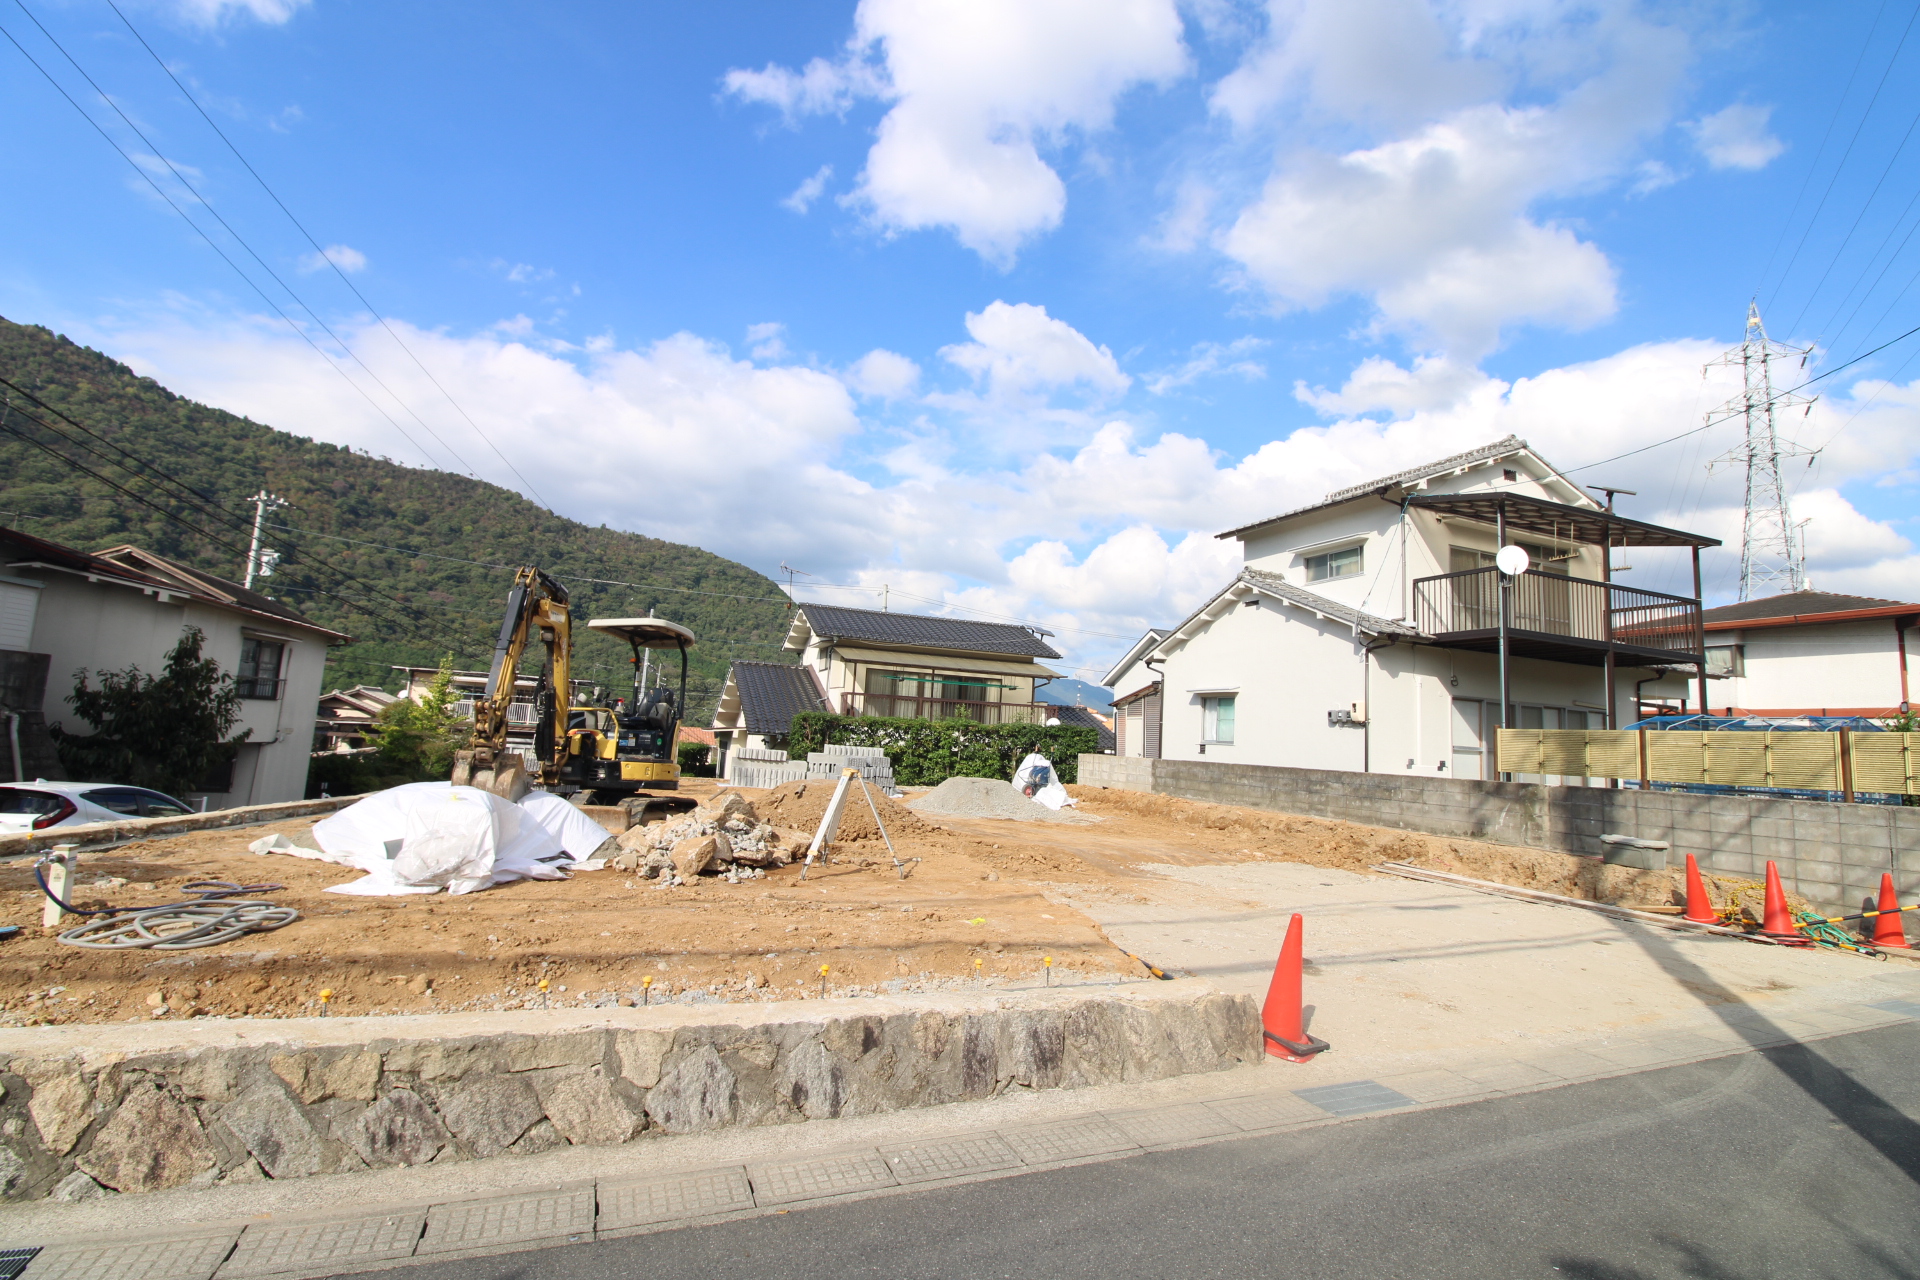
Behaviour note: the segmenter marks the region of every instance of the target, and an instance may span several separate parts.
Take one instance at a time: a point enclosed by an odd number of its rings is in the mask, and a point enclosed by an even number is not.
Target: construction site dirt
[[[0,1026],[208,1017],[310,1017],[324,1010],[339,1016],[674,1002],[699,1003],[1143,978],[1146,972],[1073,903],[1125,901],[1167,887],[1158,867],[1274,861],[1363,872],[1387,860],[1620,905],[1663,906],[1677,901],[1679,871],[1636,871],[1567,855],[1096,788],[1074,788],[1081,812],[1099,821],[1071,824],[926,817],[876,794],[904,879],[864,801],[855,793],[829,861],[802,874],[797,862],[738,883],[707,875],[673,887],[609,867],[560,881],[522,880],[477,893],[373,898],[325,893],[358,873],[327,863],[247,852],[263,829],[209,831],[82,854],[74,906],[145,906],[180,900],[189,881],[279,882],[285,889],[262,897],[299,909],[301,918],[286,928],[187,952],[83,950],[63,944],[40,925],[43,900],[25,859],[0,869],[0,921],[21,931],[0,946]],[[817,826],[832,784],[819,781],[742,794],[793,843]],[[310,844],[310,821],[275,828],[297,844]],[[689,787],[702,800],[718,789],[710,781]]]

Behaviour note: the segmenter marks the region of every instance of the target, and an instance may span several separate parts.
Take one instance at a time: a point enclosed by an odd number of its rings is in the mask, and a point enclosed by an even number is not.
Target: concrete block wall
[[[1876,896],[1881,875],[1891,871],[1904,903],[1920,898],[1920,808],[1765,798],[1402,776],[1207,762],[1081,755],[1081,783],[1365,824],[1585,855],[1601,854],[1600,835],[1616,832],[1670,842],[1673,866],[1691,852],[1704,869],[1759,879],[1768,860],[1775,861],[1787,886],[1824,908],[1858,909],[1863,900]]]

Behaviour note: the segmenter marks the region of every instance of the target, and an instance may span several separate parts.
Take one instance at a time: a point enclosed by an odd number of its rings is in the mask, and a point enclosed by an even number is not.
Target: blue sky
[[[0,206],[0,314],[64,330],[186,393],[283,428],[500,481],[576,518],[694,542],[771,572],[784,560],[830,583],[889,588],[896,608],[956,608],[1045,622],[1092,669],[1144,625],[1174,621],[1232,572],[1235,550],[1212,532],[1512,431],[1571,468],[1685,433],[1734,388],[1700,366],[1738,338],[1747,302],[1757,295],[1776,338],[1817,348],[1809,372],[1843,363],[1920,322],[1920,163],[1920,36],[1911,7],[1381,0],[969,0],[965,3],[494,6],[281,0],[121,0],[124,14],[343,271],[321,260],[104,0],[5,0],[0,23],[339,365],[329,364],[188,227],[12,45],[0,40],[0,140],[15,189]],[[1918,337],[1837,373],[1792,436],[1824,451],[1792,470],[1817,587],[1920,599],[1913,519],[1920,412]],[[1725,426],[1578,475],[1641,490],[1626,511],[1738,540],[1739,479],[1705,464],[1738,440]],[[1731,593],[1737,554],[1709,558],[1710,594]],[[1674,588],[1670,567],[1649,561],[1635,581]],[[105,106],[65,55],[78,62],[133,123]]]

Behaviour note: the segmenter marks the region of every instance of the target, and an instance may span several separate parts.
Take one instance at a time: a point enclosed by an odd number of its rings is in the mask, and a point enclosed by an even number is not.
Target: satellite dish
[[[1495,558],[1496,565],[1500,572],[1510,577],[1518,577],[1530,568],[1530,557],[1525,549],[1516,545],[1509,545],[1500,549]]]

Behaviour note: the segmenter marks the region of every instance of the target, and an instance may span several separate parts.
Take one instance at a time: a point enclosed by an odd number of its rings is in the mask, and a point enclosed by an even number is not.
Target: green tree
[[[419,780],[438,780],[450,777],[455,752],[467,747],[471,731],[469,723],[459,717],[455,706],[460,697],[452,682],[452,654],[444,656],[439,671],[429,685],[427,696],[418,702],[404,697],[384,708],[370,728],[382,770]]]
[[[80,719],[94,728],[92,735],[76,735],[57,726],[52,730],[63,766],[78,779],[145,786],[175,794],[201,789],[202,781],[231,761],[252,730],[228,737],[240,713],[240,699],[232,678],[214,660],[202,658],[203,631],[188,625],[166,658],[163,673],[154,677],[131,665],[123,672],[100,671],[96,689],[86,669],[79,671],[74,691],[66,700]]]

